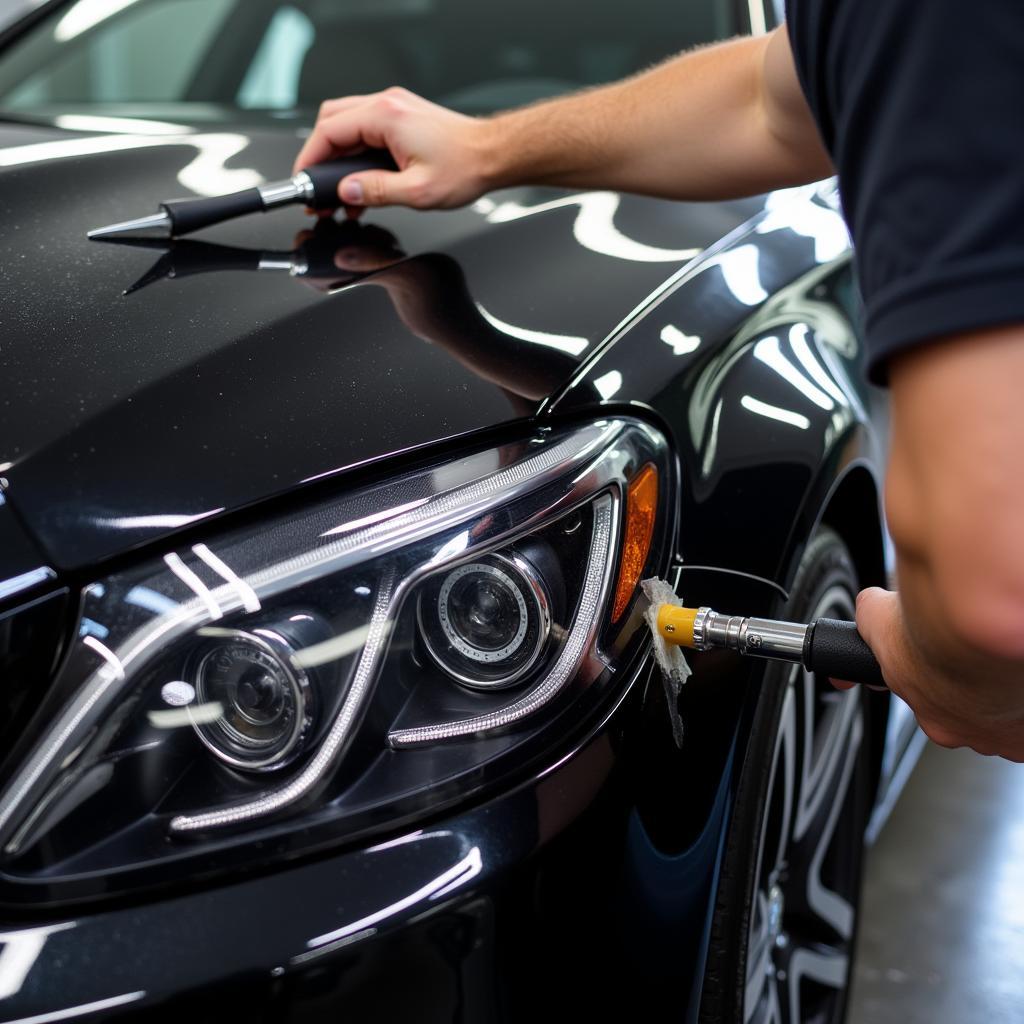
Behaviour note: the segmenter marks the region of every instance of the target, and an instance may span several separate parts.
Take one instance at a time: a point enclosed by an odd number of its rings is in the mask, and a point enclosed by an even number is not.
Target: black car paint
[[[795,570],[794,545],[811,532],[832,488],[851,470],[867,475],[869,487],[878,487],[874,469],[882,456],[870,424],[871,397],[863,382],[862,353],[850,307],[836,294],[852,287],[852,271],[839,236],[843,229],[832,192],[827,188],[794,201],[789,216],[804,223],[798,232],[769,209],[739,228],[734,236],[685,271],[679,281],[618,333],[549,408],[554,414],[616,404],[617,395],[603,401],[597,381],[618,373],[622,396],[650,407],[663,420],[683,464],[683,492],[678,554],[681,561],[744,571],[788,585]],[[790,349],[793,333],[831,383],[800,392],[777,369]],[[769,298],[758,304],[729,285],[723,267],[744,250],[743,262],[757,267],[756,284]],[[754,415],[742,403],[750,398],[803,419],[801,427]],[[666,327],[679,327],[692,339],[681,355],[661,337]],[[753,516],[746,497],[752,493],[763,499]],[[864,514],[878,516],[877,498]]]
[[[756,326],[766,304],[741,302],[715,258],[696,263],[647,302],[682,263],[638,263],[594,254],[573,240],[578,201],[486,230],[482,214],[375,213],[418,267],[443,268],[435,301],[443,305],[464,275],[471,298],[510,324],[589,339],[582,361],[566,363],[549,396],[520,401],[404,327],[383,293],[363,284],[327,298],[284,276],[216,273],[157,283],[126,298],[119,294],[149,267],[153,254],[85,242],[85,229],[140,211],[175,190],[175,176],[194,155],[188,143],[8,169],[2,199],[7,237],[25,238],[5,265],[5,322],[18,328],[11,403],[3,409],[8,504],[37,537],[44,561],[85,580],[99,562],[165,543],[173,528],[111,525],[118,520],[217,513],[186,528],[198,533],[271,500],[298,502],[351,483],[354,469],[393,472],[421,447],[443,441],[451,452],[482,432],[514,431],[527,415],[585,417],[623,406],[665,428],[679,454],[683,489],[678,553],[684,562],[741,570],[786,585],[803,542],[844,473],[865,473],[875,457],[857,393],[839,378],[851,414],[838,429],[822,408],[799,407],[809,426],[794,432],[737,413],[744,394],[792,407],[793,389],[753,353],[770,328],[806,324],[823,339],[850,324],[828,296],[809,310],[806,292],[825,260],[814,242],[753,202],[704,207],[623,199],[614,223],[628,237],[667,248],[702,247],[734,231],[718,256],[752,244],[771,315]],[[36,959],[19,990],[0,1005],[8,1018],[91,1006],[96,1013],[301,1020],[342,1012],[373,1013],[377,1019],[496,1021],[566,1011],[601,1013],[621,997],[636,1007],[668,1000],[694,1021],[716,870],[760,672],[725,654],[695,658],[700,685],[685,690],[680,706],[687,738],[674,746],[661,681],[642,664],[608,719],[511,792],[366,849],[332,852],[295,864],[268,857],[254,878],[197,878],[197,890],[45,913],[7,907],[4,943],[36,942]],[[770,614],[782,603],[776,588],[727,573],[685,570],[681,575],[702,602]],[[225,227],[215,234],[219,244],[287,250],[301,218],[287,211]],[[266,134],[232,162],[279,176],[294,140]],[[462,894],[436,900],[428,883],[477,848],[482,867]],[[687,418],[697,393],[724,402],[714,458]],[[667,322],[702,340],[680,356],[660,337]],[[312,957],[308,939],[374,919]],[[12,128],[7,144],[68,138],[52,131]],[[7,575],[38,559],[5,549]],[[623,380],[615,395],[600,397],[609,373]],[[523,193],[512,198],[531,206],[553,197]],[[527,361],[536,347],[522,342],[512,358]],[[852,378],[858,353],[846,350]]]
[[[153,1019],[178,1019],[187,1011],[202,1020],[254,1015],[257,1020],[302,1020],[319,1012],[374,1012],[375,1019],[402,1020],[414,1007],[419,1020],[497,1021],[570,1012],[607,1013],[610,1006],[658,1006],[669,1000],[690,1004],[685,1019],[693,1019],[700,972],[685,969],[703,961],[705,918],[729,806],[740,736],[747,725],[756,670],[727,656],[697,656],[696,669],[707,684],[691,704],[693,733],[681,752],[672,741],[660,678],[644,665],[621,706],[553,769],[493,801],[376,845],[293,867],[277,861],[273,873],[191,892],[139,906],[128,904],[47,919],[20,933],[21,942],[44,930],[45,940],[16,1003],[28,1012],[42,1006],[85,1007]],[[475,854],[466,896],[441,901],[438,881]],[[715,683],[729,686],[729,714],[711,715]],[[754,607],[766,608],[765,591],[744,583],[740,595]],[[723,588],[708,580],[708,594],[736,595],[735,582]],[[679,791],[688,791],[691,815],[680,815]],[[606,980],[600,987],[581,982],[597,970]],[[18,942],[16,924],[5,937]],[[88,948],[88,963],[75,953]]]
[[[142,148],[24,164],[5,170],[0,207],[4,233],[17,256],[4,264],[0,316],[18,332],[5,361],[14,387],[0,413],[1,461],[10,461],[8,495],[59,569],[79,569],[168,535],[167,517],[188,518],[229,512],[360,464],[527,416],[537,408],[536,394],[512,391],[528,364],[548,356],[550,391],[560,386],[576,367],[575,358],[504,335],[481,319],[474,327],[509,356],[500,386],[407,328],[374,275],[327,298],[286,275],[239,273],[196,276],[122,294],[154,261],[149,251],[86,240],[86,230],[182,190],[178,179],[210,142],[210,133],[197,133],[177,143],[156,135]],[[497,225],[473,210],[426,214],[397,210],[374,215],[412,258],[403,271],[439,311],[481,304],[493,316],[522,328],[586,340],[591,349],[678,266],[679,261],[641,262],[601,255],[576,243],[572,230],[583,208],[572,202]],[[636,198],[623,200],[613,223],[626,237],[665,249],[703,248],[745,219],[750,203],[677,209]],[[309,222],[292,209],[210,229],[202,236],[227,245],[284,250]],[[229,164],[258,170],[268,179],[283,175],[296,141],[286,133],[263,133]],[[529,206],[549,204],[552,193],[499,194],[495,201]],[[429,257],[441,250],[458,264],[436,274]],[[125,138],[85,136],[86,144],[118,146]],[[50,140],[74,153],[75,139]],[[459,292],[463,274],[472,300]]]

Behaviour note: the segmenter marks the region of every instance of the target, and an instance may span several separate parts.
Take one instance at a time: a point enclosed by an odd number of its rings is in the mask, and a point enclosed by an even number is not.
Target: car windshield
[[[468,113],[484,113],[622,77],[688,47],[765,26],[765,0],[634,0],[626,5],[614,0],[293,0],[77,0],[56,7],[12,42],[0,56],[0,110],[15,115],[49,115],[71,111],[142,116],[187,116],[194,120],[303,117],[325,97],[371,92],[396,84]]]

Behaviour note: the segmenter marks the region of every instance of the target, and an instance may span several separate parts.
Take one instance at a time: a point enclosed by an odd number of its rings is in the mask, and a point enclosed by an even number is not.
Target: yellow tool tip
[[[657,623],[658,633],[667,643],[690,648],[694,647],[694,623],[699,609],[684,608],[663,603],[658,610]]]

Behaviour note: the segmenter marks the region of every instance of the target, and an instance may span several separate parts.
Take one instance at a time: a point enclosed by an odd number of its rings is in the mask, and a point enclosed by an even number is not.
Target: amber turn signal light
[[[612,613],[612,621],[617,622],[626,609],[641,579],[648,557],[656,514],[658,494],[658,474],[653,464],[647,464],[635,475],[628,485],[626,500],[626,523],[618,581]]]

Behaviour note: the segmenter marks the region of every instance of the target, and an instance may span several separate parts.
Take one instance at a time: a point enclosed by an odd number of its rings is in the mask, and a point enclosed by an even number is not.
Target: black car
[[[833,183],[734,202],[689,205],[602,192],[507,190],[457,212],[374,211],[359,224],[283,210],[226,224],[185,240],[88,241],[87,230],[147,212],[173,194],[216,195],[285,176],[321,98],[400,85],[477,114],[623,75],[690,45],[775,24],[774,4],[516,0],[58,0],[35,11],[0,38],[0,309],[0,1020],[129,1018],[232,1021],[621,1019],[657,1010],[687,1021],[837,1021],[842,1019],[855,937],[863,840],[886,815],[921,743],[907,708],[883,694],[835,691],[823,678],[722,652],[695,653],[685,687],[668,686],[653,664],[639,581],[663,576],[691,603],[744,614],[851,617],[857,588],[887,580],[874,396],[862,382],[859,301]]]

